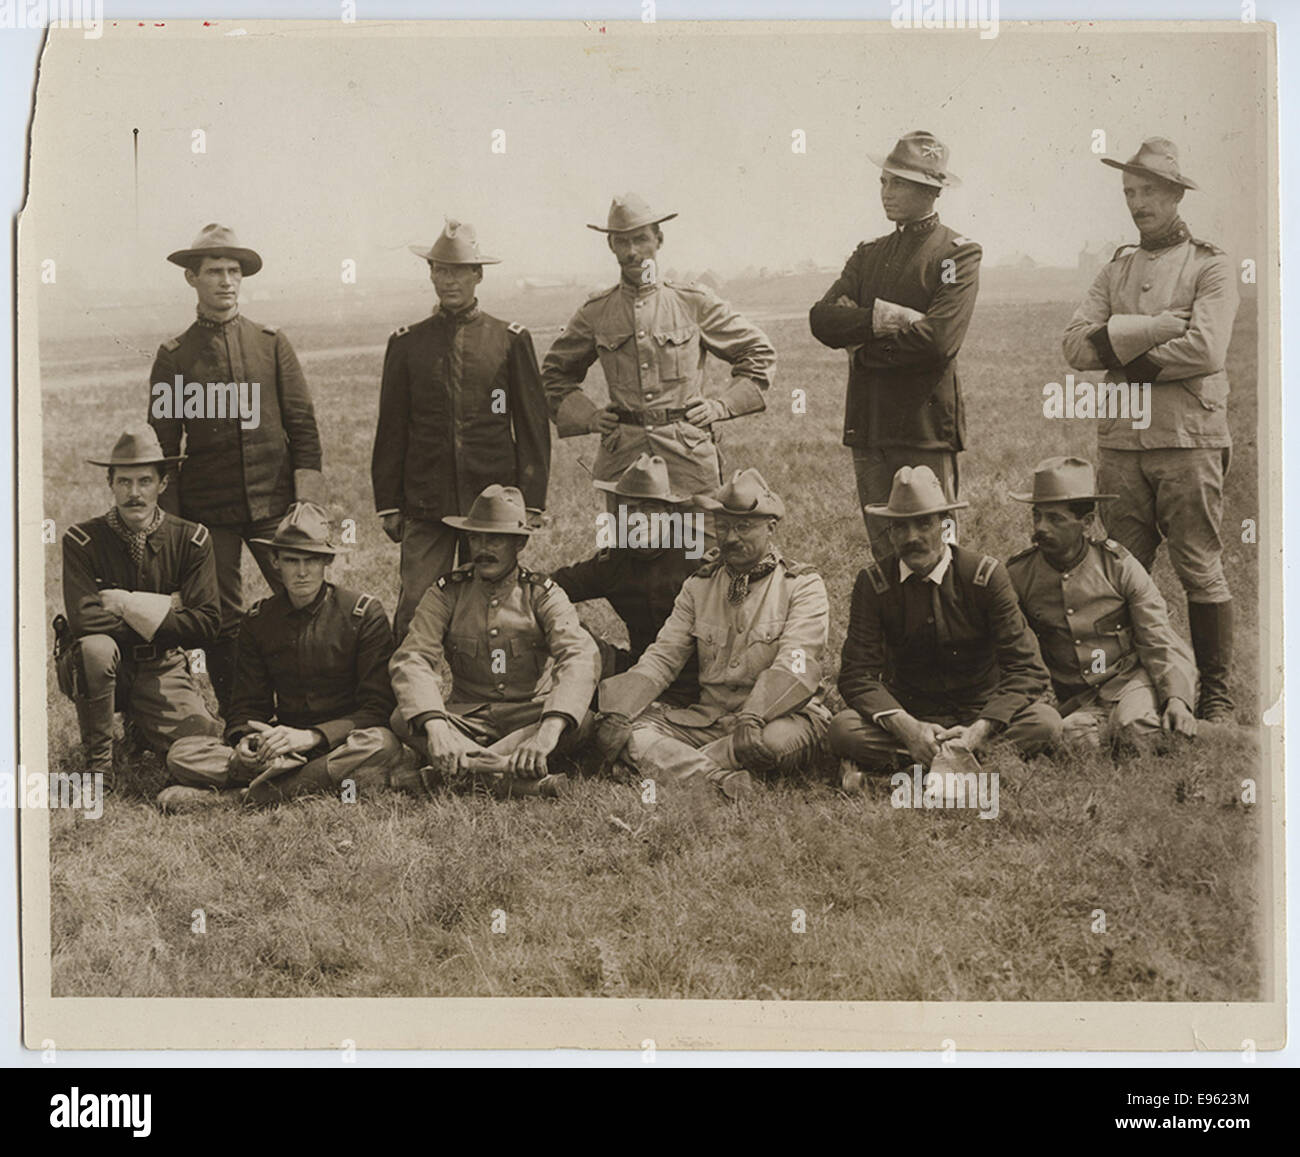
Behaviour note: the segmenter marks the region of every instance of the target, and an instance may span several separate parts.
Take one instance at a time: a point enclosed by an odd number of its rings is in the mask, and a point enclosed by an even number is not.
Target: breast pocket
[[[747,645],[744,656],[745,673],[752,678],[771,667],[778,657],[783,624],[778,620],[756,623],[749,631]]]
[[[513,683],[521,685],[535,685],[543,675],[550,656],[549,650],[541,639],[515,638],[509,641],[508,678]]]
[[[719,681],[724,677],[726,670],[725,641],[724,632],[718,627],[697,622],[693,631],[701,677],[710,681]]]
[[[477,637],[465,635],[449,635],[446,640],[445,651],[449,667],[454,675],[472,681],[483,681],[485,673],[482,669],[483,664],[479,657],[480,641]]]
[[[608,385],[636,385],[635,364],[636,357],[635,350],[631,344],[632,334],[630,330],[595,334],[595,341],[598,357]]]
[[[679,380],[691,376],[698,361],[698,328],[692,325],[653,334],[658,353],[659,374],[661,381]]]
[[[1115,658],[1133,650],[1133,637],[1130,614],[1126,605],[1095,620],[1094,630],[1109,652],[1113,646]]]

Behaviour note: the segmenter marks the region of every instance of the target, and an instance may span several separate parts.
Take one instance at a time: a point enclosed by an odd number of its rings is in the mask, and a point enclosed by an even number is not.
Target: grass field
[[[385,798],[360,803],[308,800],[263,813],[164,817],[150,803],[163,778],[152,755],[132,765],[98,821],[51,812],[53,993],[57,996],[283,996],[520,995],[893,1000],[1239,1000],[1259,997],[1258,815],[1238,802],[1241,779],[1259,772],[1253,730],[1205,742],[1160,759],[1095,759],[1002,766],[1000,817],[986,822],[971,812],[894,810],[885,788],[848,800],[833,788],[829,761],[765,790],[740,813],[702,790],[661,788],[652,807],[633,788],[587,777],[565,802]],[[832,597],[831,666],[835,667],[864,541],[848,450],[840,445],[845,357],[816,344],[799,318],[764,322],[781,358],[767,413],[728,424],[722,445],[728,468],[756,464],[788,504],[780,542],[788,555],[817,564]],[[1042,419],[1041,387],[1065,373],[1058,342],[1074,302],[994,302],[978,307],[961,359],[971,447],[962,457],[963,543],[1005,557],[1028,542],[1027,510],[1005,496],[1023,486],[1039,457],[1068,451],[1096,458],[1090,424]],[[314,389],[335,515],[356,520],[359,549],[331,577],[395,603],[398,548],[382,537],[370,500],[368,471],[381,350],[388,327],[421,314],[415,297],[408,316],[288,329]],[[81,462],[143,416],[152,344],[184,325],[179,302],[175,329],[138,340],[138,385],[76,383],[46,369],[45,506],[59,529],[108,507],[102,472]],[[524,564],[545,569],[590,553],[596,500],[577,457],[593,455],[591,439],[556,440],[550,504],[555,526],[532,542]],[[1257,516],[1254,304],[1244,301],[1230,353],[1234,450],[1224,528]],[[1234,673],[1243,725],[1257,720],[1257,554],[1229,532],[1226,559],[1240,623]],[[56,690],[52,668],[46,673],[52,769],[76,769],[76,716]],[[1185,606],[1163,554],[1156,576],[1184,633]],[[58,548],[47,548],[47,621],[61,606]],[[529,318],[541,356],[573,302],[549,317]],[[124,344],[103,343],[104,364],[133,364]],[[807,390],[808,413],[791,413],[790,390]],[[603,603],[583,613],[600,627],[614,622]],[[245,560],[249,595],[262,594],[261,580]],[[794,300],[772,314],[796,315],[808,303]],[[65,351],[43,347],[47,366]]]

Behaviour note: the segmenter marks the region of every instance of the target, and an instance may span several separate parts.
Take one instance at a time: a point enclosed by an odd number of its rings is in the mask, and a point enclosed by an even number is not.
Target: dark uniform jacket
[[[995,559],[952,546],[952,561],[939,585],[914,577],[902,584],[898,559],[893,553],[858,573],[853,593],[849,626],[843,647],[838,687],[847,704],[868,719],[901,708],[918,717],[952,715],[965,719],[979,717],[1005,726],[1019,710],[1048,693],[1049,677],[1004,567]]]
[[[152,647],[158,655],[171,648],[204,648],[217,637],[220,615],[214,558],[208,528],[165,514],[160,524],[147,538],[142,564],[138,569],[125,542],[114,532],[105,515],[69,527],[62,541],[64,606],[72,631],[78,637],[94,634],[111,635],[118,643],[124,659],[130,661],[136,648]],[[149,643],[117,614],[104,608],[99,591],[110,588],[174,595],[172,608],[163,619]]]
[[[832,286],[810,312],[811,333],[824,344],[836,348],[857,347],[852,355],[846,401],[844,444],[864,448],[901,445],[922,449],[959,451],[964,447],[965,423],[956,360],[975,305],[982,248],[939,223],[936,215],[859,245]],[[898,333],[873,334],[871,309],[876,298],[923,312],[924,318],[904,326]],[[833,305],[842,294],[857,303],[858,309]]]
[[[353,730],[387,725],[396,704],[386,668],[394,647],[390,625],[380,603],[373,596],[346,590],[326,581],[312,603],[295,610],[283,591],[253,604],[241,623],[235,680],[225,739],[232,746],[251,730],[249,720],[319,730],[326,739],[315,755],[340,745]]]
[[[701,566],[701,559],[688,559],[683,548],[661,550],[607,549],[582,562],[555,570],[551,576],[573,603],[605,598],[627,627],[630,649],[619,656],[618,671],[629,669],[655,639],[671,612],[683,581]],[[693,703],[699,698],[698,656],[693,653],[682,672],[660,698],[675,705]]]
[[[438,310],[428,319],[396,331],[389,339],[383,367],[378,422],[372,458],[372,480],[376,510],[433,520],[449,515],[464,515],[480,492],[491,483],[519,487],[529,508],[545,509],[550,459],[549,418],[532,340],[524,327],[503,322],[474,307],[458,315]]]
[[[295,498],[293,470],[321,470],[321,447],[311,396],[289,339],[275,329],[238,315],[224,324],[200,320],[158,349],[151,373],[150,383],[171,385],[178,374],[187,382],[208,383],[244,382],[260,384],[260,422],[255,428],[242,429],[239,416],[188,418],[177,415],[155,417],[155,400],[151,397],[149,419],[167,456],[180,454],[184,433],[187,458],[180,466],[178,481],[162,495],[164,508],[213,526],[241,524],[282,515]]]

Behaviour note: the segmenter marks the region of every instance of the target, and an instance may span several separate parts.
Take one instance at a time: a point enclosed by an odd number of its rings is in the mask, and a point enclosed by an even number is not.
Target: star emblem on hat
[[[940,158],[942,155],[942,146],[936,142],[931,144],[922,144],[921,151],[922,156],[932,158]]]

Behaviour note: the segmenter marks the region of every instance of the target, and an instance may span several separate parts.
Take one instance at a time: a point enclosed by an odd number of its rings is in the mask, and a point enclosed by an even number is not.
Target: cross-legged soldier
[[[390,775],[416,766],[387,724],[395,703],[386,666],[394,649],[390,627],[381,605],[372,595],[342,588],[327,580],[325,571],[342,547],[333,542],[327,513],[315,504],[297,502],[265,541],[283,588],[251,606],[241,625],[237,671],[224,738],[205,737],[177,741],[168,754],[167,765],[178,785],[164,790],[158,801],[167,810],[184,810],[238,800],[250,805],[272,803],[310,793],[347,793],[351,783],[353,798],[388,783]]]

